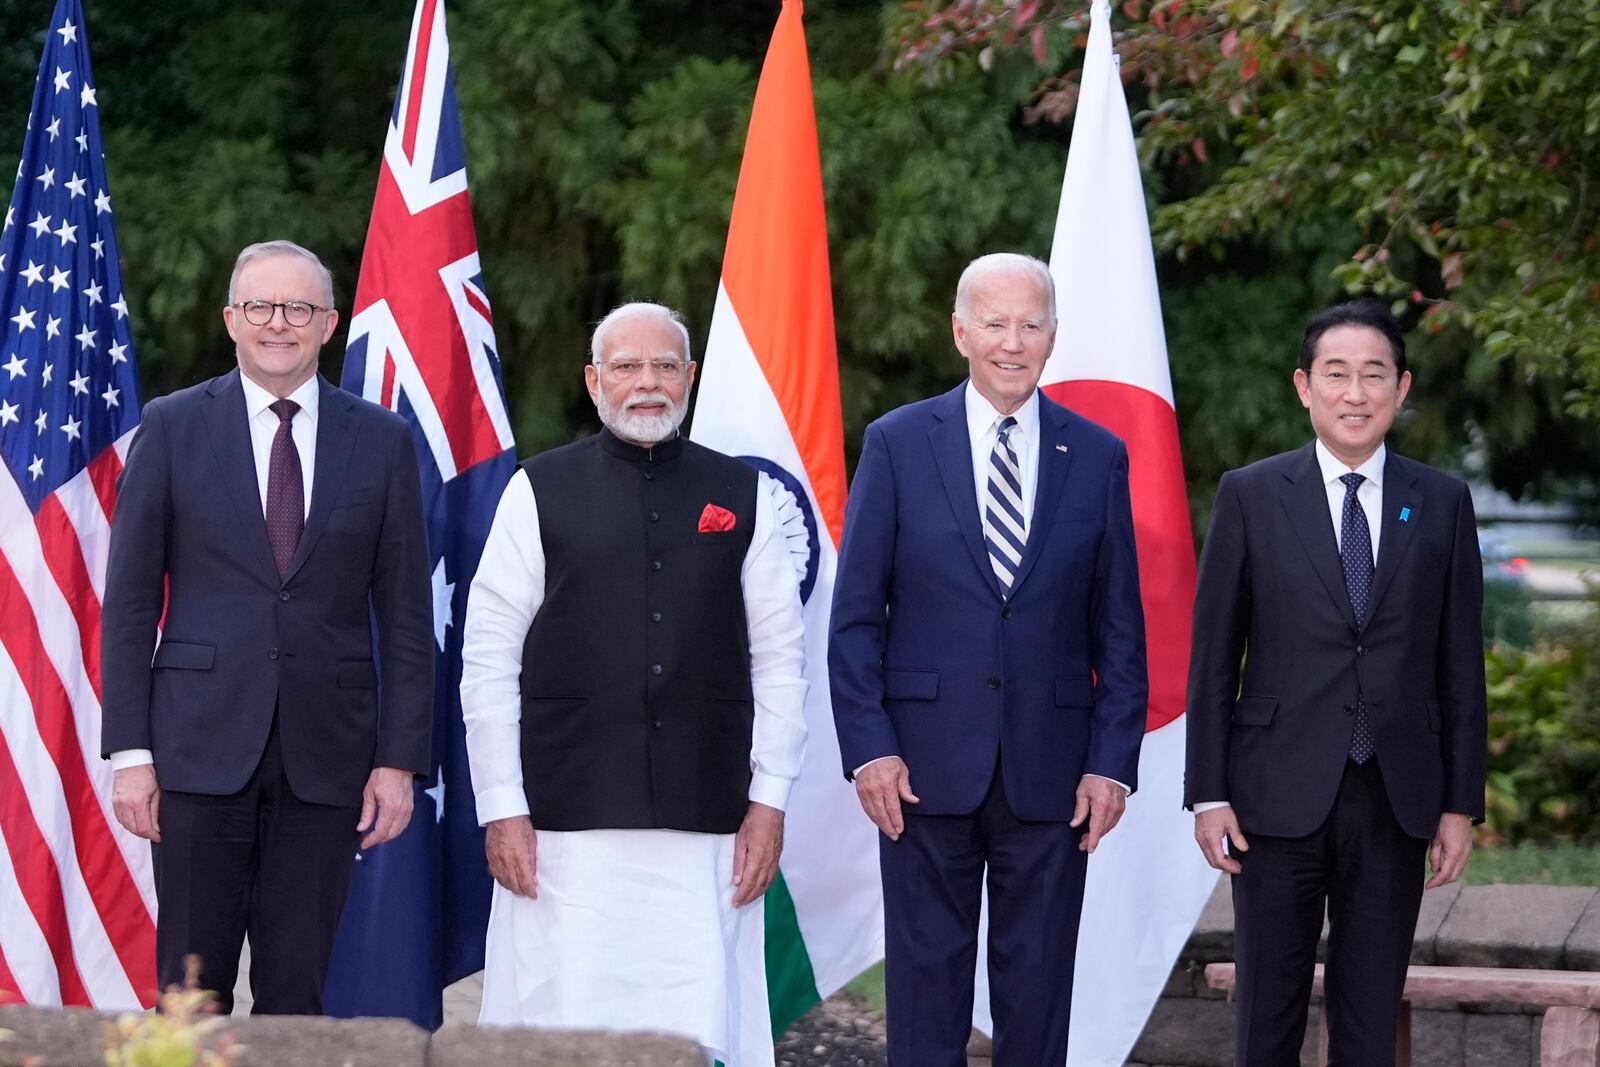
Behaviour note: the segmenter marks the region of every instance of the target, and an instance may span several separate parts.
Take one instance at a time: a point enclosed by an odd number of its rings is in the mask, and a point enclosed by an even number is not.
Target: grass
[[[885,1009],[884,964],[880,961],[862,973],[845,987],[845,992],[861,1001],[873,1011],[881,1012]]]
[[[1492,884],[1497,883],[1584,886],[1600,886],[1600,848],[1568,844],[1545,847],[1525,844],[1512,847],[1479,847],[1474,850],[1463,879],[1466,884]]]

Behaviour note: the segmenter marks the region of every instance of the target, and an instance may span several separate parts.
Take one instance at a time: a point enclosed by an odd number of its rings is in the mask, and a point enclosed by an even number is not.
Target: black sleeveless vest
[[[662,828],[711,833],[737,832],[748,806],[753,712],[748,636],[740,571],[753,533],[758,472],[746,464],[678,437],[653,448],[636,448],[606,432],[538,455],[523,464],[535,495],[546,565],[545,597],[524,641],[522,677],[522,767],[532,822],[538,829]],[[708,504],[733,514],[732,529],[701,531]]]

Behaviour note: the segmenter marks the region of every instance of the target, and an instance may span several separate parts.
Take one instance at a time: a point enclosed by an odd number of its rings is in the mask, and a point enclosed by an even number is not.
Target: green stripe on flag
[[[792,898],[781,871],[765,893],[765,958],[770,1013],[775,1039],[820,1000],[813,970],[798,923]]]

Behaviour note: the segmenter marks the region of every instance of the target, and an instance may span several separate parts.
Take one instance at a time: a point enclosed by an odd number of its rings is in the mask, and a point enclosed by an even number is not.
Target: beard
[[[602,390],[598,394],[597,409],[601,423],[616,436],[631,443],[647,446],[659,443],[672,437],[684,418],[687,408],[687,395],[675,405],[665,392],[631,395],[620,407],[612,403],[608,395]],[[646,404],[665,404],[668,410],[658,415],[647,415],[635,412],[633,408]]]

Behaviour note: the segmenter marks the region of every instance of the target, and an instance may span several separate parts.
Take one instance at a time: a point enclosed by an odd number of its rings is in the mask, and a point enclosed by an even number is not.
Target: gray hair
[[[593,364],[601,364],[605,337],[612,326],[626,319],[637,317],[654,317],[675,327],[680,337],[684,361],[689,362],[692,358],[690,337],[681,315],[675,310],[660,304],[649,302],[629,302],[616,307],[601,320],[593,332],[590,349]]]
[[[964,270],[958,282],[954,304],[954,314],[964,325],[968,323],[971,307],[971,289],[982,280],[995,274],[1018,274],[1034,276],[1046,295],[1049,321],[1053,327],[1056,322],[1056,303],[1054,279],[1047,264],[1037,258],[1017,253],[1001,252],[983,255],[971,261]]]
[[[247,246],[239,253],[231,274],[228,289],[228,303],[235,302],[237,281],[244,267],[249,263],[257,260],[285,256],[297,256],[311,263],[322,279],[326,304],[331,309],[334,305],[333,279],[330,271],[315,253],[289,240],[280,239],[256,243]]]

